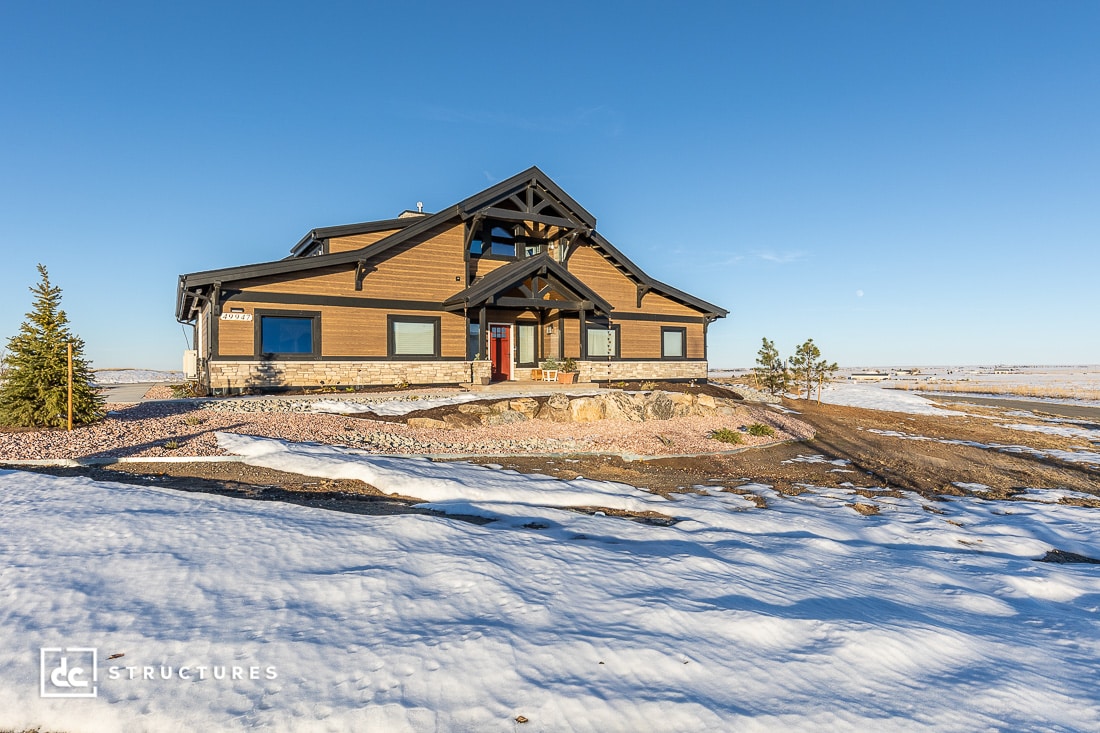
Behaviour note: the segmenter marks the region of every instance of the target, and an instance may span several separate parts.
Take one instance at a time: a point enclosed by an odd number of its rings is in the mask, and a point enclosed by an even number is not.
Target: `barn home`
[[[705,379],[707,372],[707,328],[728,311],[659,281],[644,272],[597,231],[595,218],[535,166],[435,214],[408,210],[396,218],[315,229],[306,234],[283,260],[180,275],[175,309],[178,321],[194,325],[194,349],[184,357],[189,373],[211,394],[299,387],[407,384],[446,384],[529,379],[544,359],[575,359],[578,381]]]

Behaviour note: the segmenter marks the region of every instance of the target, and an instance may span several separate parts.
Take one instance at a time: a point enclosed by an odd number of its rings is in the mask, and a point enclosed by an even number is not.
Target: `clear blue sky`
[[[750,366],[763,335],[787,353],[808,336],[841,365],[1100,363],[1100,2],[992,2],[468,3],[65,3],[12,1],[0,4],[0,215],[5,239],[0,281],[0,337],[11,337],[29,308],[36,261],[47,264],[95,367],[177,368],[186,340],[172,313],[178,273],[278,259],[310,228],[393,216],[419,201],[436,211],[535,163],[598,217],[599,230],[653,276],[728,308],[732,314],[711,329],[711,366]]]

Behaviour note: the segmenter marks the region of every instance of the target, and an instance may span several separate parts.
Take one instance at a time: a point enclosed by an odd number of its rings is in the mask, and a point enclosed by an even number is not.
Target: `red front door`
[[[510,380],[511,370],[510,327],[506,325],[490,325],[490,343],[489,348],[492,367],[492,380]]]

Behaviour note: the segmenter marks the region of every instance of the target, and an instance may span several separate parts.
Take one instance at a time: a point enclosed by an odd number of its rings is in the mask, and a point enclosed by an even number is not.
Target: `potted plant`
[[[552,357],[548,357],[542,362],[540,366],[542,373],[541,378],[545,381],[556,381],[557,377],[557,371],[560,367],[556,359]]]
[[[571,358],[567,358],[560,367],[557,375],[557,379],[560,383],[567,384],[571,384],[575,383],[578,371],[575,359]]]

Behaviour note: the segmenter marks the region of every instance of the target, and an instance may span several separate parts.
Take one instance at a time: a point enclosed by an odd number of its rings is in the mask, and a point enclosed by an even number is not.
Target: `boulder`
[[[489,412],[492,414],[497,414],[511,409],[509,400],[503,400],[489,404]]]
[[[671,392],[666,395],[673,405],[672,412],[672,417],[680,417],[690,415],[694,413],[695,398],[691,394],[676,392]]]
[[[546,404],[551,408],[557,410],[564,410],[568,408],[569,403],[569,399],[565,394],[559,393],[553,393],[548,399]]]
[[[481,425],[478,415],[472,414],[454,413],[443,416],[443,420],[450,428],[461,428],[476,427]]]
[[[605,410],[605,404],[603,400],[598,397],[579,397],[569,401],[569,411],[572,422],[592,422],[600,420],[604,418]]]
[[[569,400],[562,395],[555,395],[548,402],[541,406],[536,415],[537,418],[557,422],[571,422],[573,418],[569,409]],[[561,406],[555,406],[554,397],[562,397],[563,399],[557,403]]]
[[[487,414],[491,411],[488,406],[482,404],[466,403],[459,404],[457,408],[460,413],[471,415],[482,415]]]
[[[421,417],[413,417],[407,419],[406,424],[412,428],[422,428],[445,429],[450,427],[445,421],[431,418]]]
[[[537,401],[531,398],[520,398],[509,401],[510,410],[522,413],[528,418],[534,418],[539,409],[539,405]]]
[[[668,394],[662,391],[654,391],[646,395],[643,407],[644,420],[663,420],[670,419],[673,415],[674,405]]]
[[[630,421],[641,421],[645,420],[644,411],[644,401],[638,399],[634,396],[619,392],[611,392],[598,397],[604,404],[604,419],[620,419]]]
[[[512,410],[503,410],[498,412],[492,412],[481,417],[482,422],[488,425],[503,425],[512,424],[525,421],[529,419],[524,413]]]
[[[696,403],[698,407],[711,410],[716,408],[717,404],[715,399],[712,395],[701,394],[696,397]]]

